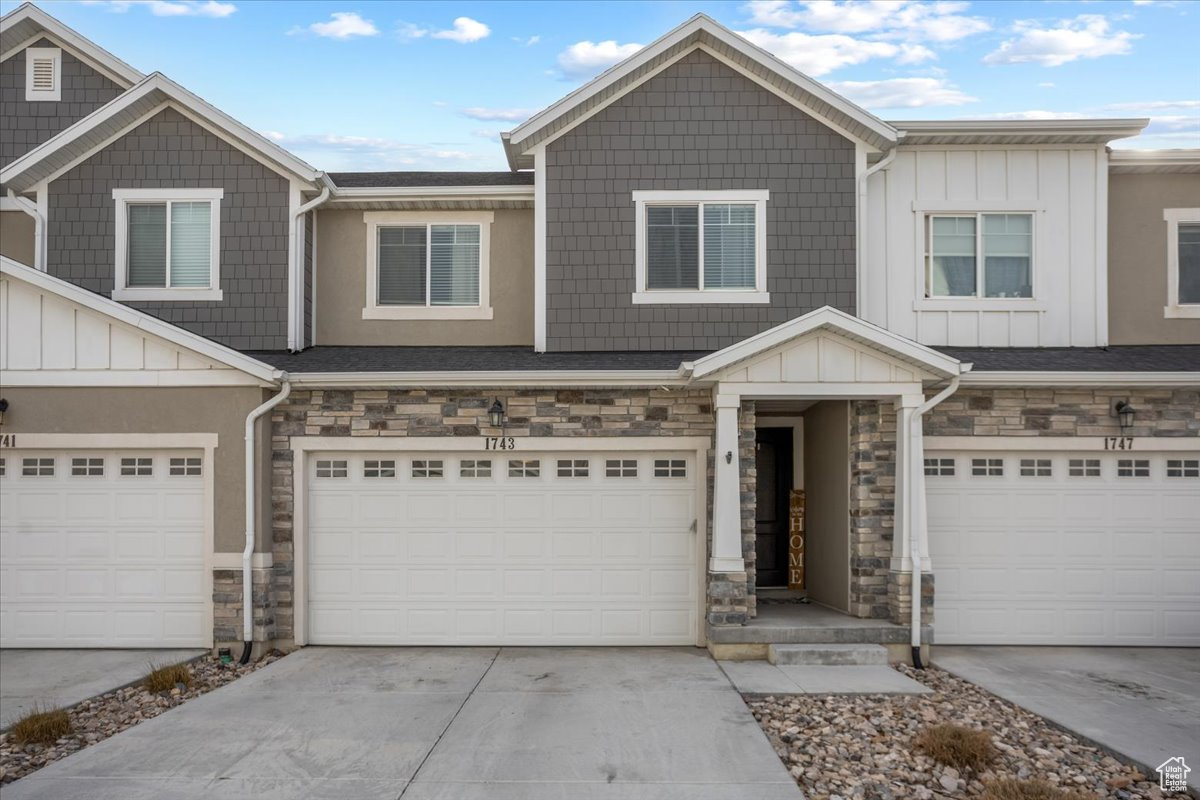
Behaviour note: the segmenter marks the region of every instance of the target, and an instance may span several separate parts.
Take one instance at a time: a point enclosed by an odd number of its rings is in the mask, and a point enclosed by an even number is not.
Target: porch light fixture
[[[489,409],[488,414],[491,426],[497,428],[503,427],[505,420],[505,410],[503,405],[497,397]]]
[[[1118,417],[1119,426],[1122,431],[1128,431],[1133,427],[1136,410],[1127,400],[1121,400],[1116,403],[1114,407],[1114,415]]]
[[[8,401],[6,399],[0,398],[0,426],[2,426],[4,421],[5,413],[7,412],[9,405]]]

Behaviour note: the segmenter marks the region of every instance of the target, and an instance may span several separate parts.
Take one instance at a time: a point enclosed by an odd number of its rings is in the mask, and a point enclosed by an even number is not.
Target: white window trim
[[[420,212],[384,211],[380,212],[364,212],[363,218],[366,225],[366,297],[361,319],[368,320],[490,320],[495,317],[490,302],[490,227],[494,220],[494,212],[486,211]],[[379,305],[377,295],[378,284],[377,247],[379,227],[403,225],[435,225],[440,224],[476,224],[480,225],[479,304],[475,306],[407,306]]]
[[[224,190],[220,188],[200,188],[196,189],[114,189],[112,194],[115,201],[115,284],[111,299],[121,301],[219,301],[223,299],[223,291],[220,287],[220,202],[223,198]],[[127,287],[128,230],[127,205],[131,202],[167,202],[172,201],[210,201],[210,287],[185,288]],[[167,249],[168,255],[167,274],[169,278],[170,221],[168,217]]]
[[[1200,304],[1180,304],[1179,299],[1179,289],[1178,228],[1180,223],[1200,223],[1200,208],[1182,208],[1178,209],[1165,209],[1163,215],[1167,225],[1167,254],[1168,300],[1164,310],[1164,319],[1200,319]]]
[[[1047,311],[1048,305],[1044,298],[1039,296],[1038,243],[1038,228],[1037,219],[1039,208],[1010,207],[969,210],[953,210],[949,207],[916,209],[921,256],[920,285],[913,309],[919,311],[939,310],[982,311]],[[1031,296],[1027,298],[988,298],[980,294],[984,289],[984,264],[982,248],[982,215],[1029,215],[1031,219]],[[929,294],[932,278],[932,220],[936,217],[976,217],[976,294],[972,296],[938,296]]]
[[[30,47],[25,50],[25,100],[29,102],[50,101],[61,101],[62,72],[62,52],[60,48],[42,48]],[[51,91],[34,91],[33,86],[33,69],[34,59],[50,58],[53,62],[54,85]]]
[[[681,190],[677,191],[634,191],[632,195],[635,205],[635,290],[632,296],[632,304],[766,304],[771,301],[767,289],[767,223],[766,206],[769,195],[769,190],[727,190],[695,191]],[[706,203],[753,203],[755,207],[755,289],[734,290],[730,289],[712,290],[699,289],[679,290],[647,290],[646,240],[646,205],[668,204],[675,205],[701,205]],[[699,248],[699,265],[700,279],[703,284],[703,234],[701,229]]]

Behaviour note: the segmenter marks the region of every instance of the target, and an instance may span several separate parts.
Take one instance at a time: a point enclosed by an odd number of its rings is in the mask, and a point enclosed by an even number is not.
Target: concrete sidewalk
[[[57,649],[35,650],[0,650],[0,729],[5,728],[35,706],[65,707],[127,685],[140,679],[149,671],[151,663],[157,666],[174,664],[195,658],[208,652],[204,650],[68,650]]]
[[[1200,650],[1163,648],[964,646],[937,646],[934,651],[934,664],[1141,765],[1153,777],[1153,769],[1171,757],[1182,756],[1193,769],[1191,786],[1197,786],[1200,780]]]
[[[539,800],[563,797],[612,800],[803,800],[801,793],[733,686],[706,652],[692,648],[394,648],[309,648],[5,786],[3,800],[120,800],[244,798],[332,798],[430,800]]]

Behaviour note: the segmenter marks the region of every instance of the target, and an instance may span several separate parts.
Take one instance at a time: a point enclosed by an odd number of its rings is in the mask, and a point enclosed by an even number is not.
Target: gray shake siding
[[[220,212],[220,262],[222,301],[141,302],[130,305],[234,348],[279,350],[287,347],[287,239],[289,204],[288,181],[173,110],[167,108],[50,184],[48,235],[48,272],[106,296],[114,289],[114,188],[224,188]]]
[[[721,348],[826,304],[853,313],[855,300],[855,144],[704,53],[695,51],[547,147],[547,345],[549,350],[705,350]],[[771,305],[633,305],[635,230],[634,190],[764,189],[771,193],[767,206],[768,286]]]
[[[44,101],[30,102],[25,101],[25,82],[26,64],[24,51],[0,63],[0,166],[8,164],[118,96],[123,91],[120,87],[76,58],[67,50],[62,51],[61,98],[59,102]],[[55,47],[53,43],[44,39],[31,46],[40,47]]]

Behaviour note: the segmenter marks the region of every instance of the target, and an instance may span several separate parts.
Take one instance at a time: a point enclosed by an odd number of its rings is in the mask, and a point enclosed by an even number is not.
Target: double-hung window
[[[492,212],[449,212],[438,214],[399,212],[366,212],[364,216],[368,231],[367,296],[363,319],[492,319],[489,297],[489,231],[493,216]]]
[[[1024,299],[1033,297],[1034,268],[1033,247],[1033,213],[977,213],[973,214],[931,214],[926,217],[926,296],[932,298],[1001,298]]]
[[[220,203],[223,197],[223,189],[115,189],[112,194],[116,203],[115,275],[114,300],[220,300],[219,243]]]
[[[727,191],[637,191],[633,193],[636,210],[636,283],[633,299],[634,304],[769,303],[766,285],[766,204],[769,192],[763,190],[731,190]]]
[[[1200,208],[1164,209],[1164,218],[1168,226],[1168,301],[1163,313],[1165,318],[1200,318]]]

